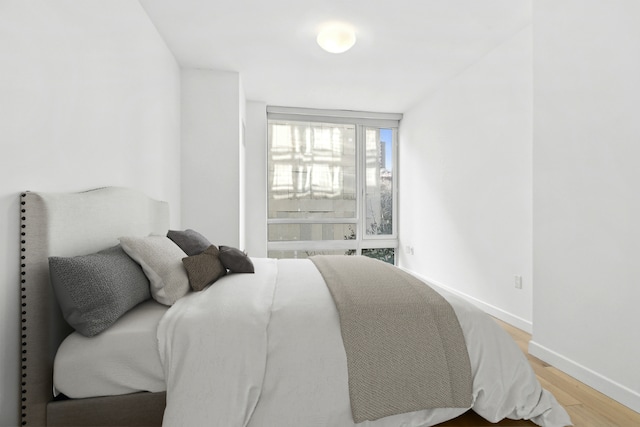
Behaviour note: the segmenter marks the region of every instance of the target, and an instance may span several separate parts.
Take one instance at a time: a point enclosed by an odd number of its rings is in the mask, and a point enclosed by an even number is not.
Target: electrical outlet
[[[522,276],[516,275],[514,276],[514,280],[515,288],[518,289],[522,289]]]
[[[414,254],[414,250],[413,246],[409,245],[406,245],[405,248],[405,253],[409,255],[413,255]]]

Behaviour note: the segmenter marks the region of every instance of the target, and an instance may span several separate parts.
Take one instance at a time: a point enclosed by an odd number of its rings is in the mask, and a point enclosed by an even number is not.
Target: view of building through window
[[[396,127],[378,127],[353,123],[310,120],[270,118],[268,124],[268,256],[280,258],[304,258],[317,254],[361,254],[394,263],[397,244],[396,225],[394,221],[395,190],[394,185]]]
[[[392,235],[393,178],[392,129],[365,128],[366,160],[366,233],[372,235]]]

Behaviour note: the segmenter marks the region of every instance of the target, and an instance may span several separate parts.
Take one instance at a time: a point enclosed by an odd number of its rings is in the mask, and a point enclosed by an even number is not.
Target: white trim
[[[403,267],[399,267],[405,271],[420,279],[433,287],[442,289],[444,291],[460,297],[464,299],[488,314],[497,318],[509,324],[530,334],[532,333],[532,322],[515,315],[495,306],[490,304],[436,281],[423,276]]]
[[[371,249],[377,249],[392,248],[397,250],[398,246],[398,242],[393,240],[386,240],[359,242],[354,239],[352,240],[326,240],[304,241],[271,241],[267,242],[267,250],[274,250],[282,251],[299,250],[348,250]]]
[[[357,218],[271,218],[267,220],[267,224],[357,224],[358,220]]]
[[[374,240],[372,239],[362,240],[360,244],[361,249],[380,249],[389,248],[398,249],[399,245],[398,241],[390,238],[385,239],[380,239]]]
[[[330,110],[292,107],[272,106],[267,106],[267,113],[271,115],[304,116],[314,116],[328,118],[341,118],[362,119],[385,120],[391,120],[396,122],[396,126],[398,126],[398,122],[402,119],[403,115],[402,113],[389,113],[371,112],[348,110]]]
[[[393,197],[392,200],[393,205],[392,208],[392,216],[393,220],[392,227],[392,233],[395,238],[399,240],[399,232],[398,228],[399,216],[399,194],[398,196],[399,188],[399,164],[400,164],[398,156],[399,150],[399,128],[393,133],[392,148],[393,163],[392,178],[393,179],[392,186]]]
[[[635,411],[640,413],[640,393],[639,393],[600,374],[532,340],[529,342],[528,353],[548,363],[567,374],[582,382]]]
[[[326,116],[321,116],[299,115],[291,114],[269,113],[268,118],[269,120],[278,121],[297,121],[304,122],[325,123],[345,125],[356,125],[374,127],[398,129],[400,123],[396,120],[374,119],[368,118],[348,117]]]
[[[354,125],[369,126],[383,128],[398,128],[402,115],[397,113],[381,113],[338,110],[323,110],[299,108],[279,107],[267,107],[267,114],[268,120],[285,121],[296,121],[326,123],[349,125]]]
[[[315,241],[267,241],[267,249],[270,251],[302,251],[307,250],[311,251],[328,250],[357,250],[357,240],[317,240]]]
[[[366,219],[365,207],[366,195],[366,167],[365,163],[366,155],[366,143],[363,125],[356,125],[356,192],[360,194],[356,199],[358,224],[356,227],[356,240],[360,243],[366,235],[365,229]],[[357,252],[357,255],[361,255],[361,247],[359,244]]]

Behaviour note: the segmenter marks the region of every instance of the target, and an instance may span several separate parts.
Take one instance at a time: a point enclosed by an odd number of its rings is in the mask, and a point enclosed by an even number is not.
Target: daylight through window
[[[400,115],[309,110],[269,107],[268,115],[268,256],[279,258],[304,258],[317,254],[361,254],[394,263],[397,244],[396,198],[397,194],[397,132]]]

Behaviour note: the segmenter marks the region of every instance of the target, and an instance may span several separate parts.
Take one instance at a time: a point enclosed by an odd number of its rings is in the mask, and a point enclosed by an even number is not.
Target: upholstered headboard
[[[46,426],[46,406],[52,400],[53,378],[53,360],[59,344],[72,331],[62,317],[49,282],[48,257],[85,255],[118,244],[118,236],[145,236],[151,234],[166,234],[169,227],[169,208],[167,203],[153,200],[137,190],[115,187],[107,187],[78,193],[49,193],[27,192],[21,194],[21,295],[22,317],[21,321],[22,357],[22,425]]]

